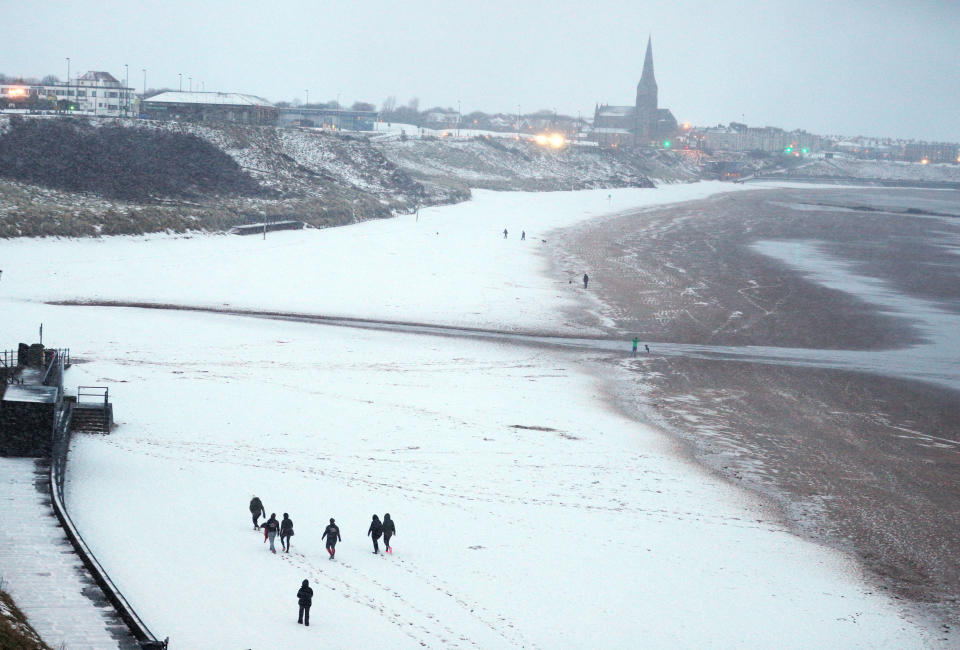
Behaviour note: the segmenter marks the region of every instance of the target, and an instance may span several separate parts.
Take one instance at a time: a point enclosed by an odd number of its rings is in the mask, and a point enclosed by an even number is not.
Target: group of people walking
[[[294,535],[293,522],[287,513],[283,513],[281,522],[277,520],[275,512],[261,525],[257,524],[260,516],[267,517],[261,500],[257,497],[253,496],[249,505],[249,509],[251,513],[254,530],[262,529],[264,533],[264,543],[269,542],[269,551],[276,554],[275,544],[276,536],[280,537],[282,550],[289,553],[290,547],[290,538]]]
[[[373,546],[373,553],[377,554],[379,551],[378,541],[382,534],[386,553],[392,553],[390,542],[391,537],[396,534],[396,530],[395,525],[389,513],[385,513],[382,523],[377,514],[372,515],[372,520],[367,535],[372,538]]]
[[[294,535],[293,522],[287,513],[283,513],[282,520],[278,521],[274,512],[267,518],[266,512],[261,500],[254,494],[249,505],[254,530],[264,530],[264,543],[269,541],[271,553],[276,553],[275,539],[279,535],[283,552],[290,553],[290,538]],[[396,535],[396,527],[388,512],[381,520],[377,514],[373,515],[367,534],[372,540],[374,554],[379,554],[379,541],[382,536],[385,553],[392,553],[391,538]],[[298,624],[309,626],[309,613],[312,602],[313,590],[309,585],[309,581],[304,579],[297,593],[299,608]],[[321,537],[324,541],[330,560],[334,560],[337,542],[342,541],[340,531],[334,518],[330,519]],[[262,516],[267,519],[262,523],[258,523]]]

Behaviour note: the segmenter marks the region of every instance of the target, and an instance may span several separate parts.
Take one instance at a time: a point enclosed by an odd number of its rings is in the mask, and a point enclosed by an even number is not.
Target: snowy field
[[[48,345],[68,346],[79,361],[67,374],[68,385],[109,385],[119,425],[110,436],[77,435],[71,450],[67,503],[80,530],[111,576],[154,632],[171,638],[171,648],[460,647],[487,648],[760,647],[913,647],[933,645],[932,637],[863,581],[849,560],[790,535],[751,499],[679,459],[669,438],[612,410],[606,388],[630,364],[596,364],[589,355],[479,340],[354,329],[215,314],[43,305],[39,300],[87,298],[237,307],[525,330],[576,331],[566,312],[591,306],[576,284],[546,274],[550,230],[614,211],[744,189],[715,183],[650,190],[614,190],[545,194],[476,193],[474,201],[394,219],[329,230],[270,233],[265,240],[227,236],[0,241],[0,341],[32,341],[40,321]],[[247,505],[252,493],[262,497],[268,512],[289,512],[296,525],[292,554],[271,555],[250,524]],[[393,556],[374,556],[365,532],[374,513],[390,512],[398,525]],[[315,589],[311,628],[296,625],[296,591],[305,577]],[[328,517],[336,517],[343,536],[335,561],[328,561],[320,536]]]

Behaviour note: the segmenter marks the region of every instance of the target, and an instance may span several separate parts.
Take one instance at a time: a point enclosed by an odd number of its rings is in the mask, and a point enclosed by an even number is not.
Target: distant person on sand
[[[395,525],[389,513],[386,513],[382,523],[384,544],[385,546],[385,551],[392,554],[392,549],[390,545],[390,538],[396,534]]]
[[[262,502],[255,494],[250,501],[249,507],[252,517],[254,531],[255,530],[259,529],[258,520],[260,516],[266,517],[265,511]]]
[[[638,344],[639,340],[638,337],[634,337],[632,343],[632,356],[636,357],[638,349]]]
[[[283,513],[283,518],[280,524],[280,537],[282,549],[289,554],[290,538],[294,535],[293,522],[289,517],[288,513]]]
[[[521,236],[521,240],[524,241],[525,239],[525,231],[522,231]]]
[[[300,588],[297,594],[299,607],[298,624],[303,624],[309,627],[309,612],[312,602],[313,591],[309,584],[308,580],[304,579]]]
[[[367,533],[372,539],[373,545],[373,553],[377,554],[379,549],[378,545],[378,541],[381,536],[383,531],[382,524],[377,514],[372,515],[372,520]]]
[[[335,523],[335,518],[330,518],[330,522],[323,533],[322,538],[326,538],[326,548],[329,554],[329,559],[334,559],[336,542],[341,541],[339,528]]]
[[[272,553],[276,554],[275,545],[275,539],[279,529],[279,523],[276,519],[275,513],[272,513],[269,519],[265,522],[263,526],[267,533],[270,545],[269,549]]]
[[[587,288],[589,279],[588,275],[585,273],[583,276],[583,284],[585,289]]]
[[[508,230],[505,228],[503,232],[504,238],[505,239],[507,239],[508,235]]]
[[[644,345],[645,349],[645,351],[648,355],[650,353],[650,349],[648,345],[646,344]]]

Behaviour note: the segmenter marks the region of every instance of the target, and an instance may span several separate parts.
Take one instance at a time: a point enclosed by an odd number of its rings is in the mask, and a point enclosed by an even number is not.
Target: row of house
[[[227,121],[251,124],[292,124],[310,126],[325,126],[336,129],[370,130],[379,115],[374,111],[358,111],[303,108],[297,109],[279,108],[262,97],[240,93],[167,91],[145,98],[137,98],[134,88],[125,86],[108,72],[91,71],[64,82],[45,84],[0,84],[0,109],[19,108],[30,110],[52,110],[84,113],[107,117],[138,116],[150,119],[179,119],[193,121]]]
[[[728,126],[691,129],[686,136],[686,142],[692,148],[713,151],[732,151],[737,152],[760,151],[775,153],[809,153],[821,150],[824,146],[824,139],[820,136],[800,130],[789,131],[776,127],[749,127],[744,124],[734,123]]]

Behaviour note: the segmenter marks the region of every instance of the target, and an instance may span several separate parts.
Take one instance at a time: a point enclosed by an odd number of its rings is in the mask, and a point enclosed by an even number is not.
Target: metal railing
[[[109,402],[109,387],[85,386],[78,386],[77,397],[77,402],[79,403],[83,401],[82,397],[92,398],[96,398],[96,401],[103,401],[105,409]],[[95,401],[91,399],[90,401]]]
[[[77,404],[84,403],[83,397],[91,398],[86,403],[98,402],[102,400],[102,417],[101,428],[102,432],[106,434],[110,433],[111,425],[111,410],[109,402],[109,387],[79,386],[77,393]]]
[[[0,365],[11,367],[18,365],[18,352],[15,350],[2,350],[0,353]]]
[[[57,390],[57,396],[56,403],[59,404],[63,396],[63,381],[66,355],[62,354],[57,350],[52,353],[41,383],[45,386],[56,386]]]
[[[64,484],[70,440],[70,425],[73,409],[68,401],[55,420],[51,468],[51,495],[54,511],[73,547],[97,583],[138,642],[143,650],[167,650],[169,642],[169,637],[161,641],[151,632],[110,578],[79,533],[67,512],[64,494]]]

